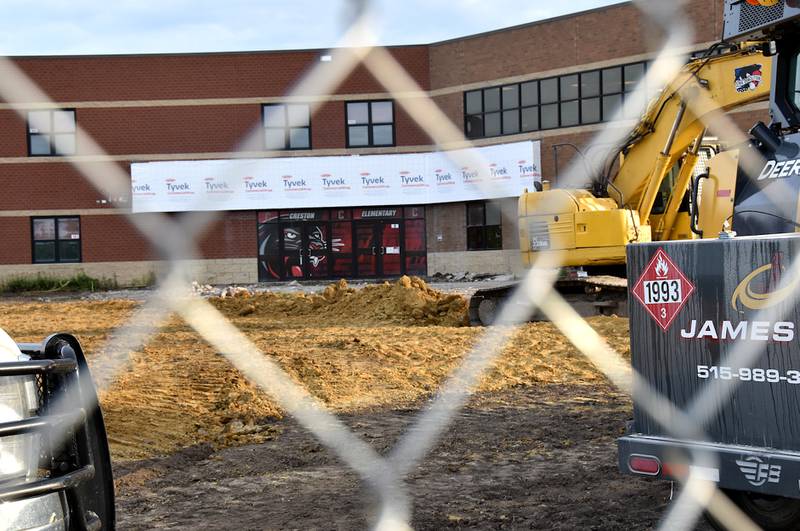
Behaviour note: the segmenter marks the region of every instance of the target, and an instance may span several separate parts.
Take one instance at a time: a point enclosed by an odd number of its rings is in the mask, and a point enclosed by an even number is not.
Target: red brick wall
[[[430,50],[431,72],[431,89],[514,76],[529,75],[539,72],[656,51],[660,45],[660,34],[643,16],[639,9],[629,2],[602,9],[485,34],[462,38],[431,45]],[[690,3],[687,13],[687,21],[696,23],[694,42],[716,41],[721,34],[722,0],[698,0]]]
[[[2,242],[2,252],[0,252],[0,264],[18,264],[30,263],[32,259],[31,254],[31,225],[30,218],[26,217],[2,217],[0,220],[0,242]]]
[[[81,216],[81,227],[83,260],[87,262],[152,260],[160,258],[155,250],[130,222],[126,216],[119,215],[105,215],[103,216]],[[254,211],[222,213],[219,219],[209,227],[200,240],[199,249],[203,258],[212,259],[249,257],[256,255],[257,242],[256,225],[256,215]],[[182,215],[169,216],[174,221],[185,219]],[[152,216],[149,214],[137,214],[138,217]]]
[[[14,58],[16,64],[36,82],[54,101],[98,101],[281,96],[287,93],[310,67],[319,64],[319,56],[327,52],[320,50],[292,51],[192,54],[161,54],[121,56],[25,57]],[[390,52],[424,88],[428,88],[428,48],[424,45],[393,47]],[[371,93],[384,91],[364,68],[357,68],[334,93]]]
[[[534,76],[539,72],[649,52],[658,43],[659,33],[645,23],[634,5],[627,3],[605,9],[431,45],[391,47],[390,52],[425,90],[456,86],[453,93],[436,96],[436,102],[460,131],[463,127],[463,93],[457,85],[513,76]],[[280,97],[288,92],[311,66],[334,67],[334,63],[318,63],[322,50],[168,55],[16,58],[16,62],[57,102],[137,100]],[[235,151],[248,133],[257,132],[247,149],[261,149],[261,106],[257,103],[224,105],[156,106],[103,108],[86,106],[77,110],[77,122],[111,155],[196,153]],[[0,165],[0,210],[60,210],[105,208],[97,202],[102,196],[68,164],[59,162],[6,162]],[[83,216],[82,221],[83,257],[86,262],[156,259],[147,242],[133,229],[123,215]],[[212,227],[199,245],[206,258],[254,257],[256,253],[255,213],[250,211],[228,213]],[[466,249],[463,203],[430,207],[427,221],[430,251]],[[311,121],[313,149],[341,149],[346,146],[345,101],[325,102]],[[0,230],[6,251],[0,263],[30,263],[30,221],[26,218],[0,218]],[[27,157],[25,122],[8,110],[0,110],[0,157]],[[715,40],[721,32],[721,0],[699,0],[691,3],[689,18],[699,22],[695,42]],[[386,91],[363,67],[356,68],[334,92],[360,99]],[[428,145],[431,141],[396,103],[396,142],[398,146]],[[542,139],[543,177],[553,179],[555,172],[551,146],[559,142],[585,143],[592,134],[566,132]],[[567,149],[560,151],[560,170],[564,172],[573,154]],[[512,246],[516,240],[512,226],[504,229],[504,245]],[[745,127],[764,114],[735,117]],[[120,164],[124,172],[129,175],[129,163]],[[445,241],[435,241],[440,231]]]
[[[86,262],[152,260],[159,258],[148,242],[128,220],[127,216],[117,215],[103,215],[101,216],[81,216],[82,260]],[[137,216],[148,216],[148,214],[137,214]]]

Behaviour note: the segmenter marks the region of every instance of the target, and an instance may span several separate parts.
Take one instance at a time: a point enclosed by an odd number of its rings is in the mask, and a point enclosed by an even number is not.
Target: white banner
[[[473,148],[478,159],[486,162],[484,167],[461,167],[452,162],[459,159],[457,151],[408,154],[185,161],[170,161],[132,164],[132,212],[166,212],[212,210],[238,210],[361,206],[428,204],[519,196],[525,188],[534,190],[534,182],[541,181],[540,145],[537,140]]]

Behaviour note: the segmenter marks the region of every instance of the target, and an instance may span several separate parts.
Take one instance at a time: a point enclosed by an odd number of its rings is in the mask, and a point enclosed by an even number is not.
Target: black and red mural
[[[363,208],[263,211],[258,214],[258,253],[260,281],[325,278],[361,278],[398,276],[404,274],[425,275],[427,271],[424,207],[367,207]]]

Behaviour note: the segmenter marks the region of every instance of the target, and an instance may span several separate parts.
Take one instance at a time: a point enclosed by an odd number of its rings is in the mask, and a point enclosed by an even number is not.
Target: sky
[[[326,48],[336,43],[354,3],[350,0],[56,0],[0,0],[0,55],[116,54],[121,53],[168,53]],[[388,45],[428,43],[534,21],[617,3],[622,0],[373,0],[378,19],[379,43]]]

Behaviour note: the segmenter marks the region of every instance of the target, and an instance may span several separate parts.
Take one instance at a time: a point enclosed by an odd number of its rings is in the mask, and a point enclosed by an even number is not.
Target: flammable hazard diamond
[[[659,248],[643,271],[632,291],[634,296],[644,307],[662,329],[667,330],[696,287],[689,281],[683,273],[672,261],[663,249]]]

